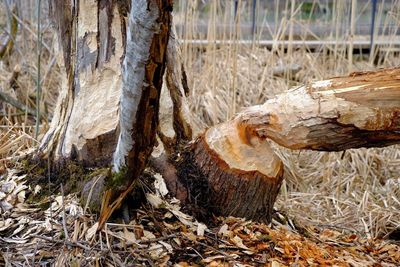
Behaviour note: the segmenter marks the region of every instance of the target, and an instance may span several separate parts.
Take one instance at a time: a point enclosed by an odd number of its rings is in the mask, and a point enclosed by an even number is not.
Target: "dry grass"
[[[393,228],[400,227],[400,152],[398,146],[376,149],[362,149],[347,151],[342,158],[342,153],[298,152],[276,147],[277,152],[285,163],[286,169],[286,179],[282,188],[276,207],[293,217],[297,222],[354,231],[373,237],[384,235]],[[381,53],[378,65],[374,65],[368,56],[352,55],[350,62],[346,47],[338,45],[331,47],[321,46],[319,50],[312,52],[306,47],[299,49],[292,47],[286,51],[277,45],[272,51],[257,45],[257,39],[254,44],[248,46],[233,44],[218,47],[212,43],[201,49],[183,42],[183,55],[192,90],[190,100],[192,111],[196,116],[195,123],[199,129],[227,120],[243,107],[258,104],[293,86],[310,81],[349,73],[350,70],[369,70],[381,67],[399,66],[400,62],[399,54],[389,50]],[[35,18],[25,19],[20,17],[22,24],[13,54],[5,61],[0,62],[0,90],[8,92],[30,107],[35,108],[36,57]],[[34,120],[25,114],[19,114],[13,107],[0,103],[3,107],[1,111],[0,150],[0,158],[14,157],[35,145],[33,128]],[[196,32],[196,22],[200,15],[192,1],[188,1],[189,7],[176,14],[176,21],[186,21],[186,29],[182,37],[188,39],[201,37],[210,41],[217,40],[237,40],[241,37],[237,27],[230,27],[228,32],[217,32],[216,25],[220,22],[229,23],[232,19],[226,9],[222,9],[220,3],[208,14],[200,16],[208,23],[208,31],[204,36]],[[53,49],[53,34],[45,22],[42,62],[42,110],[48,110],[50,115],[55,103],[59,78],[58,70]],[[274,34],[274,40],[293,39],[289,34],[291,25],[310,23],[301,21],[296,18],[297,9],[280,19],[278,28]],[[293,77],[274,77],[271,68],[293,63],[299,64],[302,70]],[[379,21],[379,16],[383,11],[378,7],[378,21],[387,26],[394,21],[398,24],[399,18],[399,5],[393,1],[391,10],[384,20]],[[7,86],[14,67],[18,64],[22,67],[17,89],[12,89]],[[336,40],[348,40],[349,36],[343,33],[337,28],[336,32],[329,33],[326,37]],[[336,25],[347,16],[346,8],[341,7],[332,21]],[[398,37],[395,33],[386,37],[394,41]],[[311,34],[305,31],[304,40]],[[239,25],[241,21],[237,20],[233,25]],[[47,128],[44,120],[43,132]],[[277,13],[277,10],[267,11]]]
[[[0,126],[0,166],[10,160],[17,159],[25,155],[35,147],[37,143],[33,137],[33,127],[25,127],[25,125],[20,126],[11,124],[6,118],[2,118]]]
[[[0,91],[10,95],[26,106],[34,110],[36,109],[36,101],[37,63],[37,41],[36,22],[35,17],[36,13],[34,0],[27,1],[15,1],[19,11],[18,13],[10,14],[16,16],[19,23],[18,34],[13,47],[12,54],[7,56],[0,60]],[[35,132],[35,118],[19,110],[7,103],[0,101],[0,158],[4,160],[6,158],[12,157],[26,153],[22,150],[30,149],[38,143],[34,140]],[[40,100],[43,118],[50,117],[57,99],[59,84],[59,73],[54,50],[54,33],[50,26],[48,18],[42,19],[42,33],[41,70],[41,76],[40,76],[43,93]],[[4,25],[1,25],[0,32],[7,34],[7,25],[5,2],[0,0],[1,18],[4,18]],[[48,122],[46,119],[42,119],[42,124],[39,139],[46,130]],[[16,82],[11,85],[12,78],[16,71],[18,75]],[[47,6],[42,12],[46,12]]]

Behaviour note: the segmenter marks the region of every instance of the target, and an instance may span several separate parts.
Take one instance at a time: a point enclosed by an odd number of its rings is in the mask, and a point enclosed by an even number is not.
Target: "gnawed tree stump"
[[[283,164],[273,151],[268,143],[255,139],[251,143],[244,143],[234,123],[227,123],[207,131],[188,147],[189,151],[183,154],[183,158],[178,167],[178,175],[181,183],[187,186],[189,199],[184,201],[208,208],[217,214],[245,217],[257,220],[270,221],[275,200],[278,194],[283,177]]]

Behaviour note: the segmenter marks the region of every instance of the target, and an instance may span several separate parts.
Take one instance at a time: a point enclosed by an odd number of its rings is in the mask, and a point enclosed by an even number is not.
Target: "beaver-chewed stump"
[[[282,167],[277,165],[274,175],[264,173],[260,170],[254,169],[239,168],[239,165],[230,164],[223,160],[218,153],[209,147],[203,138],[196,139],[194,154],[184,160],[184,164],[189,165],[189,161],[193,167],[192,172],[179,172],[181,182],[190,183],[190,193],[195,201],[198,202],[197,198],[204,200],[206,204],[210,209],[218,214],[227,216],[231,215],[264,221],[270,221],[273,207],[276,198],[278,194],[282,179]],[[201,186],[202,192],[191,186],[200,185],[198,184],[205,181],[206,185]],[[263,158],[256,159],[261,163]],[[192,178],[198,178],[196,183]],[[205,195],[199,197],[200,193]]]
[[[249,139],[241,135],[240,126],[234,123],[230,122],[208,130],[187,147],[177,168],[177,175],[180,183],[188,189],[184,201],[206,209],[218,215],[243,217],[261,221],[270,221],[274,203],[279,191],[283,176],[283,167],[281,161],[272,151],[267,142],[262,142],[257,138]]]

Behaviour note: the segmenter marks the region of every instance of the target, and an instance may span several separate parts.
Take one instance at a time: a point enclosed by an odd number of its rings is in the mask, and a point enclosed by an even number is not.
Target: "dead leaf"
[[[173,209],[169,209],[178,219],[180,221],[185,225],[188,226],[193,227],[192,219],[193,219],[192,217],[178,210]]]
[[[197,235],[200,236],[204,236],[205,229],[206,230],[208,229],[206,225],[202,223],[197,223]]]
[[[218,235],[227,236],[227,237],[230,236],[231,233],[232,232],[227,229],[229,228],[227,224],[224,224],[224,226],[223,224],[218,232]]]
[[[36,185],[33,191],[33,194],[36,195],[42,190],[40,189],[42,189],[40,185]]]
[[[157,173],[154,176],[155,180],[154,182],[154,186],[156,190],[157,193],[163,197],[168,194],[168,190],[165,182],[161,174]]]
[[[95,224],[90,227],[86,233],[85,237],[86,241],[91,241],[97,230],[99,224],[98,223],[97,221]]]
[[[283,265],[279,262],[275,260],[272,260],[271,265],[271,267],[282,267],[285,265]]]
[[[169,244],[163,241],[157,241],[164,246],[170,254],[171,253],[173,252],[173,247]]]
[[[119,232],[121,237],[123,238],[130,243],[136,243],[137,241],[134,233],[129,231],[127,228],[123,228],[123,232]]]
[[[150,255],[152,259],[158,259],[163,256],[164,252],[163,246],[160,244],[152,244],[148,249]]]
[[[236,234],[236,236],[231,239],[231,240],[237,247],[247,250],[249,250],[249,248],[243,244],[243,240],[238,236]]]
[[[148,193],[146,193],[146,198],[147,200],[154,208],[158,208],[163,204],[163,200],[158,196],[154,194]]]
[[[202,261],[206,263],[210,263],[218,259],[224,259],[227,257],[223,255],[217,255],[215,256],[211,256],[204,259]]]
[[[152,232],[145,230],[143,230],[143,235],[142,240],[148,240],[155,239],[156,237]]]
[[[7,218],[7,219],[3,221],[4,220],[0,220],[0,232],[5,230],[9,228],[12,224],[13,226],[13,220],[11,218]]]

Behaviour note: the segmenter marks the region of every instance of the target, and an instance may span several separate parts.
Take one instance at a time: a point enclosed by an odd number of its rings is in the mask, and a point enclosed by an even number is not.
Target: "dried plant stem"
[[[355,31],[356,18],[357,0],[352,0],[351,13],[351,17],[350,36],[350,41],[348,55],[348,70],[351,71],[352,71],[353,67],[353,46]]]
[[[61,188],[62,204],[62,219],[63,229],[65,237],[65,240],[70,240],[67,227],[66,220],[65,206],[64,197],[64,193],[63,184],[61,184]]]
[[[41,13],[41,0],[38,0],[37,13],[37,50],[37,78],[36,99],[36,118],[35,133],[35,137],[37,140],[39,133],[40,119],[41,115],[40,114],[41,84],[41,72],[40,74],[41,66],[41,25],[40,27],[41,21],[40,17]]]

